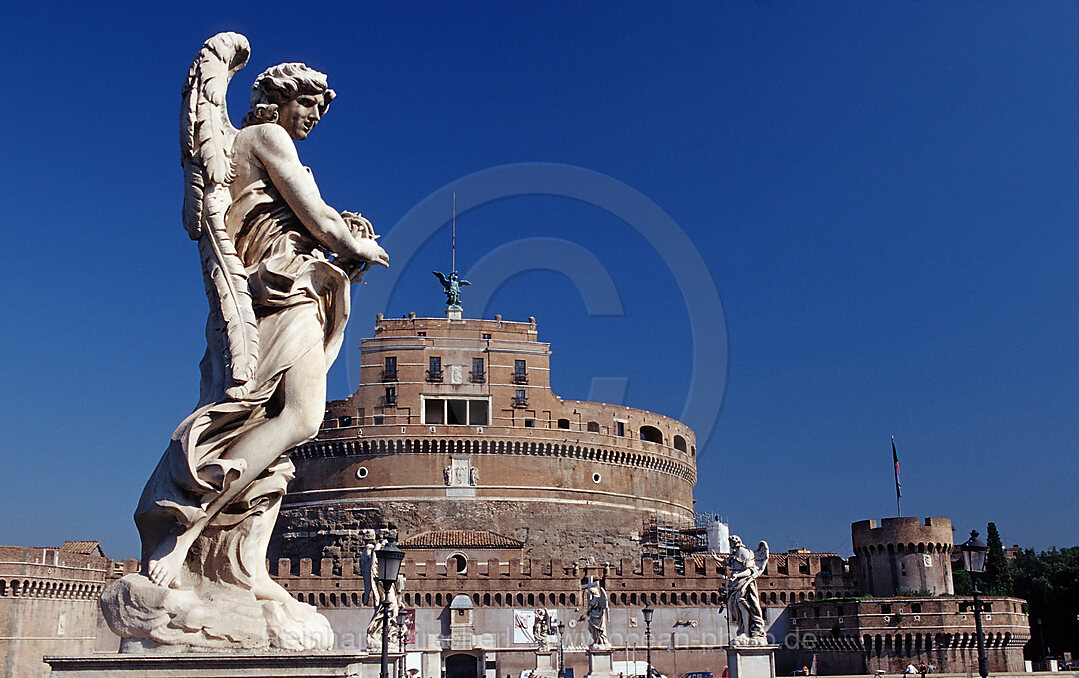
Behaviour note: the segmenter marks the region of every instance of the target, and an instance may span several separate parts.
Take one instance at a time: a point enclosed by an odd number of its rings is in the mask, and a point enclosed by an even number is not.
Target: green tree
[[[973,589],[970,573],[963,569],[953,568],[952,574],[954,593],[961,596],[970,595]]]
[[[1059,550],[1054,548],[1046,552],[1036,553],[1032,550],[1024,550],[1010,563],[1015,595],[1029,601],[1029,615],[1032,631],[1032,642],[1027,645],[1027,659],[1040,658],[1042,653],[1039,628],[1044,631],[1045,637],[1044,641],[1050,655],[1059,657],[1063,651],[1079,652],[1079,621],[1076,617],[1079,606],[1079,546]]]
[[[1001,538],[994,522],[989,522],[987,528],[987,542],[988,551],[986,555],[982,587],[987,595],[1010,595],[1014,593],[1013,579],[1004,552]]]

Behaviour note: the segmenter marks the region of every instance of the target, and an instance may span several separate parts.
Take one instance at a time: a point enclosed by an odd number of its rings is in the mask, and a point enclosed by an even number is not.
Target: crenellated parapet
[[[681,562],[674,559],[624,559],[595,566],[553,559],[492,559],[467,562],[462,572],[453,562],[405,559],[401,567],[407,583],[402,596],[406,607],[435,608],[446,607],[455,595],[465,594],[476,607],[579,607],[584,603],[580,586],[590,575],[603,579],[612,607],[638,607],[644,604],[665,607],[721,607],[727,571],[721,555],[698,554]],[[352,607],[360,605],[364,585],[355,558],[280,559],[271,571],[278,582],[300,600],[322,607]],[[765,606],[785,606],[796,599],[809,600],[852,594],[850,577],[838,571],[834,576],[822,571],[821,560],[828,567],[839,558],[831,554],[778,554],[777,562],[796,566],[811,562],[812,574],[783,575],[774,573],[772,567],[759,579]],[[782,603],[769,603],[769,595],[782,592]]]

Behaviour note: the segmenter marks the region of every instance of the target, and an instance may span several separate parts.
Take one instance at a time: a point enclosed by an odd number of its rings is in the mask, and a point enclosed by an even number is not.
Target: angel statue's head
[[[336,92],[328,87],[326,75],[301,63],[283,63],[268,69],[257,77],[252,87],[250,98],[251,108],[242,121],[243,128],[254,124],[273,123],[281,125],[294,140],[301,140],[305,138],[325,113]]]

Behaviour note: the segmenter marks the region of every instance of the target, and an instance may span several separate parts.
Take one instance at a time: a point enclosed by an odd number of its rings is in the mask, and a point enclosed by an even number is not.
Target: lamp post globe
[[[396,546],[395,537],[391,536],[389,542],[375,552],[377,563],[377,576],[383,587],[383,593],[381,659],[380,678],[389,678],[388,661],[389,593],[397,579],[401,563],[404,557],[404,552]]]
[[[964,565],[967,570],[972,573],[980,573],[984,572],[984,565],[988,548],[986,544],[979,538],[979,534],[976,530],[972,530],[970,534],[970,538],[960,546],[963,558]]]
[[[965,567],[971,575],[972,589],[975,617],[979,669],[979,673],[982,678],[988,678],[988,668],[981,614],[982,606],[977,581],[978,577],[984,570],[984,565],[988,546],[980,539],[977,530],[972,530],[969,539],[960,546]]]

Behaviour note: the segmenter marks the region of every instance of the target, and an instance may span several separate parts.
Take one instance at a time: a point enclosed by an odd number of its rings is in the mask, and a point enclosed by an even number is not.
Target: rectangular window
[[[472,370],[474,374],[478,375],[482,375],[484,372],[484,358],[472,358]]]
[[[343,416],[345,417],[340,417],[339,422],[341,427],[349,427],[353,425],[353,418],[349,416]]]
[[[536,427],[535,426],[535,420],[532,418],[525,418],[524,423],[525,427],[532,428]]]
[[[385,392],[385,405],[396,405],[396,387],[386,387]]]
[[[471,400],[469,403],[469,425],[483,426],[488,425],[488,403],[484,400]]]
[[[358,425],[362,426],[365,422],[365,408],[359,408],[358,415]]]
[[[418,337],[426,337],[427,335],[428,334],[424,331],[420,331],[416,333]]]
[[[914,613],[921,613],[922,609],[921,603],[916,602],[911,604],[911,612]]]
[[[526,365],[525,360],[514,360],[514,375],[522,375],[526,374]]]
[[[441,358],[436,356],[431,356],[429,359],[429,368],[427,374],[427,381],[434,382],[441,382],[443,377],[441,365]]]
[[[490,340],[491,338],[491,334],[489,333],[483,333],[482,335],[482,339],[486,340]]]
[[[385,359],[385,369],[387,372],[394,373],[397,371],[397,364],[395,356],[386,356]]]
[[[445,401],[440,399],[424,399],[424,424],[443,424],[445,421]]]
[[[891,604],[881,604],[881,613],[884,614],[891,614]]]
[[[625,423],[620,421],[616,422],[616,435],[621,436],[625,436]]]
[[[373,425],[379,426],[383,425],[384,418],[381,416],[374,416],[373,419]]]
[[[468,402],[465,400],[453,399],[446,401],[447,409],[446,424],[451,425],[467,425],[467,414]]]

